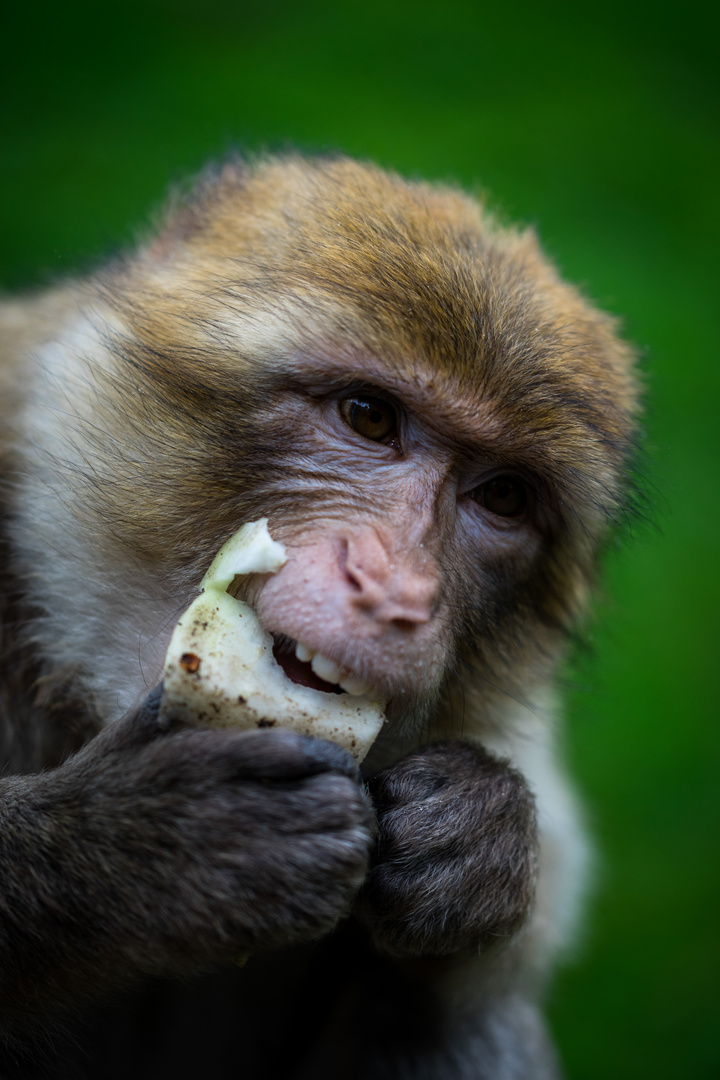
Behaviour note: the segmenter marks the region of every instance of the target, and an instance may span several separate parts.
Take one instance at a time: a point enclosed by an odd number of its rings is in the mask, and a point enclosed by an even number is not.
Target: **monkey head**
[[[637,407],[632,357],[610,320],[560,279],[530,233],[502,228],[477,202],[451,189],[414,184],[347,159],[306,160],[291,156],[248,165],[232,162],[203,178],[192,194],[172,205],[157,237],[83,287],[81,311],[52,349],[66,349],[65,383],[50,382],[32,408],[72,422],[39,424],[37,495],[53,498],[67,527],[68,549],[57,554],[44,597],[46,649],[63,663],[64,628],[71,623],[118,673],[112,688],[97,691],[101,710],[110,713],[159,673],[169,631],[220,544],[244,522],[266,515],[289,557],[279,574],[254,579],[247,596],[276,642],[276,657],[292,679],[328,689],[373,687],[389,698],[388,717],[399,726],[426,723],[459,666],[509,695],[542,679],[583,608],[602,539],[620,511]],[[100,627],[92,616],[100,595],[111,599],[115,619]],[[70,586],[70,567],[81,548],[85,579],[82,593]],[[41,562],[49,559],[37,521],[28,547]],[[49,462],[63,462],[60,481]]]

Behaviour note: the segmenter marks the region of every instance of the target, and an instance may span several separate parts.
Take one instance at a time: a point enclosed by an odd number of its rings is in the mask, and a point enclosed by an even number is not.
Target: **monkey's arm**
[[[370,789],[378,817],[378,837],[371,870],[360,897],[358,912],[369,927],[376,945],[383,951],[399,956],[446,955],[466,949],[482,949],[508,941],[524,921],[533,899],[538,859],[534,801],[522,776],[505,761],[457,739],[423,747],[371,780]]]
[[[335,745],[285,731],[232,732],[158,729],[156,693],[139,711],[110,726],[61,767],[40,775],[4,779],[0,790],[0,1030],[45,1021],[54,1011],[133,980],[140,974],[181,974],[247,952],[314,938],[331,929],[353,899],[367,868],[370,812],[350,756]]]

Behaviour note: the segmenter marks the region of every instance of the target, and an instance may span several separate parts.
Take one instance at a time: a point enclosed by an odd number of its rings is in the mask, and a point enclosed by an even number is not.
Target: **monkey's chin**
[[[160,715],[173,716],[189,724],[246,729],[278,726],[334,741],[349,750],[359,763],[366,755],[384,723],[385,700],[373,694],[352,695],[326,682],[327,691],[317,688],[322,679],[303,679],[315,685],[294,681],[291,661],[287,673],[275,658],[273,637],[262,628],[253,608],[226,592],[238,575],[275,572],[287,561],[283,547],[269,537],[266,519],[246,524],[222,547],[201,584],[203,592],[184,613],[173,632],[166,657],[163,676],[164,686]]]

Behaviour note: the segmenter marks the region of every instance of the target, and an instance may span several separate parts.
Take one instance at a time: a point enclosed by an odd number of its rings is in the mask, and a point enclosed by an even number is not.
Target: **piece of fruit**
[[[384,721],[384,699],[371,692],[362,694],[336,693],[328,683],[328,693],[291,681],[274,658],[272,636],[262,628],[252,607],[227,593],[236,578],[253,573],[276,573],[287,560],[283,546],[269,536],[266,518],[244,525],[220,550],[201,583],[202,594],[185,611],[174,630],[166,656],[161,714],[172,714],[187,723],[246,729],[277,726],[333,741],[345,747],[359,762],[365,757]],[[354,689],[363,684],[349,676],[347,682]]]

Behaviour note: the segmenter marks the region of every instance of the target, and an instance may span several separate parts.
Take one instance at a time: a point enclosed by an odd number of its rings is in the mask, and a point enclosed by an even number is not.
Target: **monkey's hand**
[[[130,981],[140,973],[182,974],[246,953],[313,938],[328,932],[351,905],[367,871],[372,814],[354,762],[346,751],[330,743],[283,730],[232,731],[158,727],[156,691],[139,710],[110,726],[58,769],[39,775],[0,781],[0,1012],[42,1011]]]
[[[522,924],[533,899],[537,865],[537,847],[534,801],[522,777],[509,764],[463,742],[450,741],[423,747],[369,782],[378,820],[377,843],[371,870],[358,902],[357,914],[368,926],[379,950],[398,956],[445,955],[468,948],[481,949],[507,941]]]

